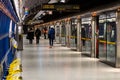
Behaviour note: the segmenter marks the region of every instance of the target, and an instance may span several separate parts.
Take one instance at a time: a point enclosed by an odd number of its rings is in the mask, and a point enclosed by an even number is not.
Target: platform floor
[[[29,44],[27,40],[25,38],[24,41],[24,49],[22,53],[22,59],[23,71],[22,76],[23,74],[23,80],[120,80],[120,69],[117,69],[103,63],[102,63],[97,59],[91,58],[83,55],[82,56],[80,52],[72,51],[69,48],[65,47],[61,47],[61,45],[59,44],[54,44],[54,47],[49,49],[48,40],[42,39],[40,40],[40,44],[35,45],[35,40],[33,44]]]

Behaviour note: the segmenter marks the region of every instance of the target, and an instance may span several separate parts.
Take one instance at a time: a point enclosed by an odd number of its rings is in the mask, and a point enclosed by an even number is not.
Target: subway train
[[[8,74],[8,70],[11,63],[15,58],[17,56],[15,56],[17,48],[17,37],[18,33],[17,32],[19,19],[17,15],[14,7],[12,2],[10,1],[12,0],[0,0],[0,76],[1,80],[5,80],[5,78]]]

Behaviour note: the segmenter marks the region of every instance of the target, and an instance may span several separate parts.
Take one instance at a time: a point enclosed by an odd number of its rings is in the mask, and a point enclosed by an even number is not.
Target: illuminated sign
[[[46,4],[42,5],[42,10],[51,10],[64,11],[79,11],[80,9],[80,5],[70,5],[60,4],[62,5],[54,4],[56,5],[52,4]]]
[[[29,8],[25,8],[25,13],[23,14],[28,15],[29,14],[28,9]]]

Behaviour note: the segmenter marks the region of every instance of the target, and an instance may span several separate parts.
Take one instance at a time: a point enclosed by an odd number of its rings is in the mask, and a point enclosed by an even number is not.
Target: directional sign
[[[60,4],[61,5],[55,4],[46,4],[42,5],[42,10],[50,10],[63,11],[79,11],[80,9],[80,5],[74,5]]]

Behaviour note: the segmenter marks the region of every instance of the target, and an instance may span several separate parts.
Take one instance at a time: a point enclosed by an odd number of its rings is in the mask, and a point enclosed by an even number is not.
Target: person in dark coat
[[[75,44],[77,48],[77,27],[74,31],[75,37]]]
[[[39,44],[39,40],[41,35],[41,32],[39,28],[37,28],[35,32],[36,42],[36,44]]]
[[[46,39],[47,30],[46,26],[43,30],[44,35],[44,39]]]
[[[34,37],[34,31],[31,27],[30,30],[29,30],[27,35],[27,39],[29,39],[29,43],[32,44]]]
[[[50,48],[52,48],[53,44],[53,40],[55,39],[55,31],[54,26],[51,26],[48,32],[48,35]]]
[[[82,26],[81,33],[81,37],[84,38],[86,37],[85,34],[85,28],[86,27]],[[83,38],[82,42],[82,45],[85,46],[85,40]]]

